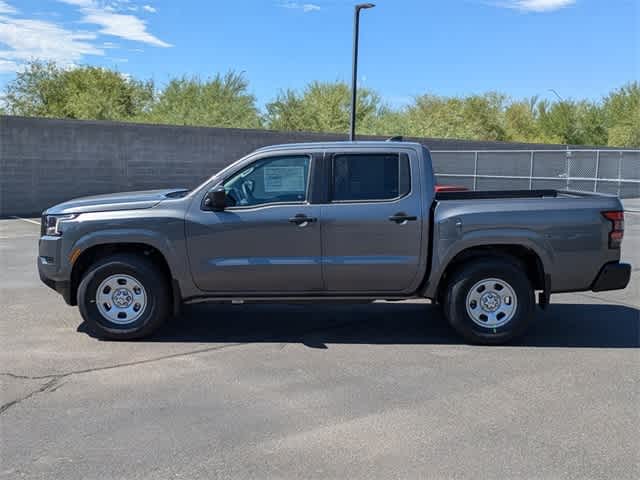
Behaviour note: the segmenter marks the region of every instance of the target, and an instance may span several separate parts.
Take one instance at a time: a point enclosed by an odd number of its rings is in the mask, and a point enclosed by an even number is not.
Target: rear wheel
[[[505,343],[520,335],[525,331],[533,316],[535,306],[534,291],[524,269],[515,259],[497,257],[473,260],[455,271],[448,281],[444,295],[443,308],[446,317],[455,330],[471,343],[494,345]]]
[[[90,267],[82,279],[78,289],[78,304],[82,317],[97,336],[108,339],[127,340],[146,337],[155,331],[170,316],[170,293],[164,273],[147,258],[131,254],[117,254],[100,260]]]

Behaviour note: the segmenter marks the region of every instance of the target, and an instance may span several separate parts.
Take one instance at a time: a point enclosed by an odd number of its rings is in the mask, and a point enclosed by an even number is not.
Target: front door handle
[[[293,217],[289,218],[289,222],[295,224],[299,226],[304,226],[309,223],[315,223],[318,219],[314,217],[309,217],[304,214],[298,214]]]
[[[389,217],[389,220],[398,224],[402,224],[409,221],[417,221],[417,216],[410,216],[403,212],[399,212]]]

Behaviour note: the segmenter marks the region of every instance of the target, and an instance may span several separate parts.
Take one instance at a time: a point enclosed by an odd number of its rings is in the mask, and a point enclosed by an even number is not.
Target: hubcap
[[[141,283],[132,276],[131,275],[112,275],[101,282],[96,292],[96,305],[101,315],[110,322],[121,325],[126,325],[135,322],[144,312],[147,305],[147,299],[145,290]]]
[[[476,283],[470,290],[466,299],[466,309],[469,316],[474,323],[485,328],[494,329],[503,326],[512,320],[517,308],[517,297],[513,289],[510,284],[501,279],[489,278]]]

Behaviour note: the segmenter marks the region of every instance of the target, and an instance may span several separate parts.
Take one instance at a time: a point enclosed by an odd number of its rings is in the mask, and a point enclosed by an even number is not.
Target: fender
[[[522,246],[534,252],[541,261],[545,274],[553,274],[554,254],[551,247],[541,234],[528,229],[504,229],[490,229],[474,230],[463,234],[457,238],[437,238],[438,232],[434,231],[434,244],[432,265],[428,280],[421,295],[428,298],[435,298],[442,277],[447,267],[455,257],[466,250],[476,247],[489,246]]]
[[[76,258],[88,249],[99,245],[116,244],[143,244],[151,246],[160,252],[164,257],[169,267],[172,277],[181,283],[189,277],[184,261],[179,261],[180,258],[184,258],[185,252],[179,250],[184,250],[184,241],[182,240],[177,244],[171,241],[167,235],[151,230],[145,229],[127,228],[104,229],[88,233],[79,238],[73,245],[70,255]]]

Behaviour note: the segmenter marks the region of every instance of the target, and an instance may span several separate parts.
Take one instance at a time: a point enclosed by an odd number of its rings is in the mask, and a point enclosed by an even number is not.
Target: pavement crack
[[[6,403],[0,406],[0,415],[7,411],[10,408],[17,405],[26,400],[38,394],[53,391],[57,389],[56,387],[59,381],[59,378],[52,378],[47,382],[37,389],[22,397],[12,401]]]
[[[10,372],[0,372],[0,376],[6,376],[14,379],[35,381],[42,380],[48,380],[44,385],[25,396],[4,404],[0,406],[0,414],[2,414],[12,407],[40,393],[53,392],[62,386],[61,380],[70,376],[105,371],[122,368],[153,363],[165,360],[184,357],[242,346],[250,344],[252,342],[241,342],[237,343],[232,343],[172,354],[142,360],[120,363],[99,367],[68,371],[64,373],[36,376],[21,375]],[[325,331],[346,328],[358,322],[349,321],[337,323],[326,327],[310,330],[302,333],[301,338],[305,344],[304,337],[310,336]]]
[[[104,366],[70,371],[58,374],[53,374],[38,376],[29,376],[19,375],[9,372],[0,372],[0,375],[8,376],[15,379],[32,380],[61,379],[70,376],[109,370],[152,363],[169,359],[184,357],[240,346],[249,344],[245,342],[243,343],[233,343],[178,353],[172,354],[146,359],[135,361],[119,363],[111,365]]]
[[[28,380],[41,380],[54,379],[59,380],[69,376],[110,370],[114,369],[147,364],[165,360],[184,357],[237,347],[250,344],[253,342],[236,342],[183,352],[171,354],[140,360],[128,362],[124,362],[110,365],[70,371],[57,374],[53,374],[37,376],[31,376],[15,374],[11,372],[0,372],[0,376],[7,376],[15,379]],[[358,322],[351,321],[338,323],[324,327],[310,330],[302,333],[300,337],[302,340],[307,336],[316,334],[325,331],[346,328]]]
[[[14,374],[10,372],[0,372],[0,376],[7,376],[14,379],[25,380],[35,380],[44,379],[42,378]]]

